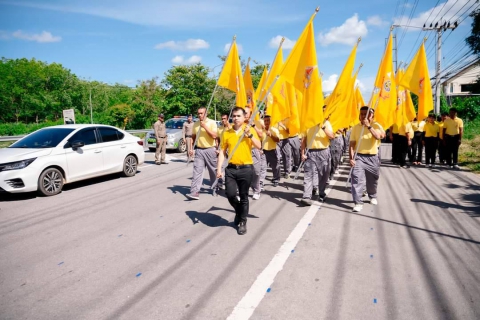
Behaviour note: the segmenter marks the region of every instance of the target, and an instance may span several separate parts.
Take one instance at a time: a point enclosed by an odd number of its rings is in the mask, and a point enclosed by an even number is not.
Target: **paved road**
[[[206,188],[199,201],[188,201],[183,195],[189,191],[191,171],[180,154],[170,154],[170,164],[158,166],[145,164],[134,178],[107,177],[69,185],[59,196],[42,198],[31,195],[2,197],[0,204],[0,319],[227,319],[346,319],[480,319],[480,178],[472,174],[455,171],[418,168],[404,170],[383,164],[379,189],[379,206],[368,205],[358,215],[351,212],[353,205],[345,184],[348,168],[343,167],[323,206],[299,207],[302,184],[289,181],[276,188],[268,184],[259,202],[252,199],[247,234],[239,237],[232,226],[233,212],[225,197],[212,197]]]

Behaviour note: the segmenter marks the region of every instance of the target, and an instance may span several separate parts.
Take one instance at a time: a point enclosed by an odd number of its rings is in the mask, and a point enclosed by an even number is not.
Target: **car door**
[[[116,129],[107,127],[97,127],[98,131],[100,135],[101,140],[101,144],[103,152],[104,168],[106,172],[110,173],[123,171],[123,164],[124,160],[127,155],[127,146],[128,142],[124,138],[124,134]]]
[[[70,182],[84,179],[100,175],[104,172],[102,148],[97,137],[96,128],[91,127],[89,128],[82,129],[72,136],[64,147],[68,169],[68,181]],[[78,141],[84,142],[84,146],[73,150],[72,143]]]

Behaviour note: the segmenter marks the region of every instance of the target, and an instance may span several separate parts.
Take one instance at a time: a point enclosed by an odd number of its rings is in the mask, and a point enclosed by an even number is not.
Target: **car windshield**
[[[187,120],[183,119],[171,119],[167,121],[166,120],[165,126],[166,124],[166,128],[171,129],[182,129],[183,125],[183,123]]]
[[[42,148],[51,148],[55,147],[71,133],[76,129],[70,128],[46,128],[35,132],[16,142],[8,148],[35,148],[33,149]]]

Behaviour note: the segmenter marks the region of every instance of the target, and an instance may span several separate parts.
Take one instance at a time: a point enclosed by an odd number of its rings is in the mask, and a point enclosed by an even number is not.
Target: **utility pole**
[[[435,98],[434,113],[439,115],[440,111],[441,84],[440,82],[441,64],[442,54],[441,56],[442,36],[443,32],[449,29],[454,30],[458,26],[458,22],[454,22],[452,25],[450,22],[443,21],[445,22],[440,21],[435,23],[434,26],[432,22],[428,28],[424,23],[423,31],[436,31],[437,35],[436,54],[436,69],[435,84],[436,88],[435,93]]]
[[[90,108],[91,124],[93,124],[93,119],[92,106],[91,91],[91,84],[90,82],[89,98]]]

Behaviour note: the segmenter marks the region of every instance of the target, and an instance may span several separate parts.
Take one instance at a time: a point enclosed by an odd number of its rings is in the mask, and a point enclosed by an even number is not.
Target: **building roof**
[[[443,85],[443,83],[452,82],[450,81],[458,77],[472,69],[476,67],[480,66],[480,59],[475,59],[475,60],[468,64],[463,68],[457,72],[453,74],[442,82]],[[480,71],[479,74],[480,76]]]

